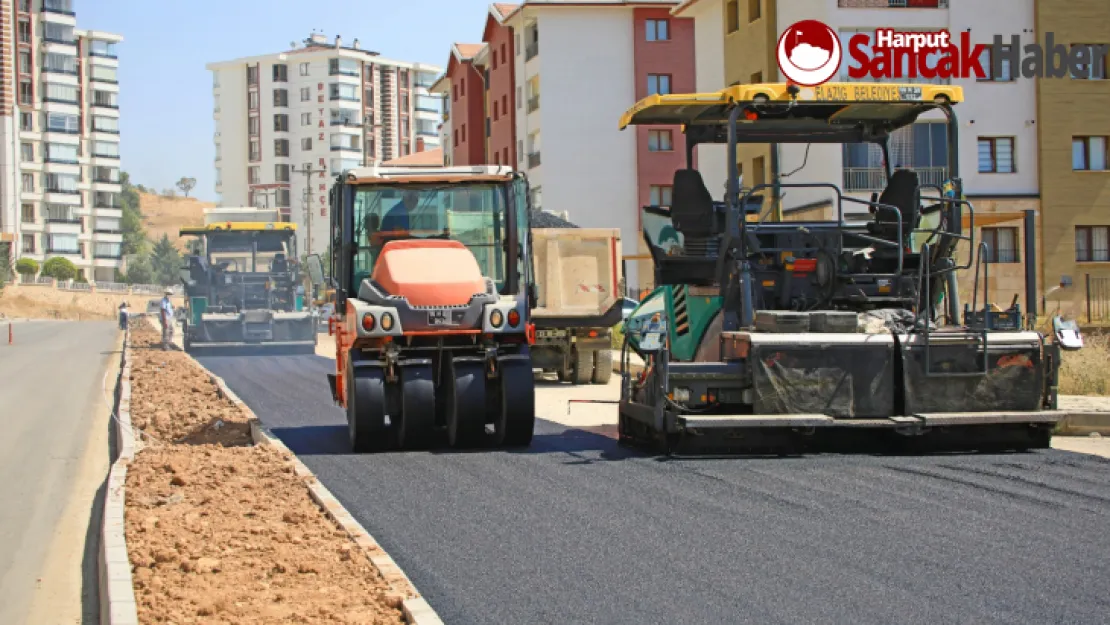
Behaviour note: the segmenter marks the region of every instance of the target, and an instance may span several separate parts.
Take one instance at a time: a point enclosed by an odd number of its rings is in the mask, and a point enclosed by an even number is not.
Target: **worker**
[[[173,293],[173,289],[167,288],[164,292],[164,296],[160,304],[160,317],[162,333],[162,344],[163,350],[168,350],[173,339],[173,324],[174,308],[170,298]]]
[[[409,218],[411,213],[417,206],[419,202],[419,194],[417,191],[409,190],[403,193],[402,200],[394,205],[385,215],[381,221],[380,230],[386,232],[400,230],[409,230],[410,226]]]
[[[119,307],[119,328],[122,330],[127,330],[128,326],[129,313],[128,309],[128,305],[126,301],[122,301]]]

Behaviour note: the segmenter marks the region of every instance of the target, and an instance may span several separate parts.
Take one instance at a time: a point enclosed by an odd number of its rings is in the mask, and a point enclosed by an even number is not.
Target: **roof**
[[[469,43],[454,43],[452,52],[457,56],[460,61],[463,61],[471,59],[480,53],[485,46],[484,43],[473,44]]]
[[[962,87],[941,85],[856,83],[828,83],[815,87],[799,87],[785,83],[736,85],[714,93],[651,95],[639,101],[622,116],[619,126],[622,130],[631,125],[685,125],[688,137],[694,129],[700,134],[719,135],[700,142],[724,142],[723,134],[733,107],[742,106],[747,109],[738,127],[738,142],[794,142],[833,143],[870,141],[916,120],[921,114],[939,107],[938,102],[958,103],[963,100]],[[858,137],[872,132],[880,132],[877,136]],[[796,99],[790,93],[796,89]]]
[[[346,170],[343,175],[347,183],[358,184],[402,184],[472,182],[503,182],[512,179],[513,171],[510,167],[491,165],[436,167],[412,164],[392,165],[377,164],[371,166]]]
[[[519,13],[523,8],[534,7],[554,8],[559,7],[581,8],[600,7],[663,7],[674,6],[678,4],[678,0],[576,0],[572,1],[562,0],[526,0],[521,4],[517,5],[510,11],[501,14],[501,22],[507,20]]]
[[[490,5],[492,10],[496,11],[497,15],[502,19],[509,15],[518,9],[522,5],[507,3],[494,3]]]
[[[381,163],[384,166],[442,166],[444,162],[444,153],[443,148],[434,148],[385,161]]]
[[[670,11],[672,15],[677,17],[684,13],[700,1],[701,0],[684,0]]]

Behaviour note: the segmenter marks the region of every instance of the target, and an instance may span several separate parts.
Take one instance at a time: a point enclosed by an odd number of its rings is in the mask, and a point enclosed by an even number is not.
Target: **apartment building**
[[[298,224],[299,251],[321,253],[327,248],[328,198],[332,178],[344,169],[369,165],[441,146],[438,128],[442,114],[442,98],[428,91],[443,69],[432,65],[392,60],[361,47],[357,38],[346,46],[339,35],[332,41],[317,32],[285,52],[207,64],[213,74],[216,186],[222,204],[279,208],[284,219]]]
[[[88,281],[113,281],[122,264],[118,57],[116,47],[123,37],[109,33],[77,29],[74,0],[18,0],[0,3],[0,47],[0,185],[0,239],[11,258],[32,258],[41,264],[51,257],[64,257],[73,262]]]
[[[520,4],[491,4],[480,44],[455,44],[447,72],[434,88],[447,96],[447,109],[441,132],[446,130],[445,160],[457,164],[508,164],[528,173],[534,207],[561,213],[583,227],[620,227],[627,260],[644,255],[640,230],[640,208],[645,205],[669,205],[674,170],[685,166],[684,142],[679,127],[618,130],[619,117],[638,100],[650,94],[689,91],[695,87],[693,20],[671,16],[670,11],[678,2],[658,0],[597,0],[582,2],[530,0]],[[631,287],[651,283],[650,262],[626,263],[626,278]]]
[[[1058,298],[1062,309],[1077,313],[1081,322],[1086,320],[1086,288],[1089,275],[1093,286],[1092,307],[1096,312],[1110,310],[1110,228],[1110,169],[1107,150],[1110,143],[1110,80],[1107,75],[1107,57],[1084,72],[1061,79],[1039,80],[1037,86],[1039,146],[1040,203],[1044,208],[1041,233],[1042,263],[1040,282],[1043,291],[1060,284],[1070,285],[1050,296],[1046,306],[1051,313]],[[1045,33],[1052,32],[1056,42],[1068,45],[1110,44],[1110,8],[1104,0],[1037,0],[1035,19],[1037,33],[1042,40]]]

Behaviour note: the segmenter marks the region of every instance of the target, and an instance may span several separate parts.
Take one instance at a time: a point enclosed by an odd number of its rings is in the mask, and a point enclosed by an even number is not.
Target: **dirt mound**
[[[145,449],[129,467],[127,481],[126,537],[129,549],[140,622],[329,623],[402,623],[401,596],[392,593],[357,546],[314,505],[288,460],[269,447],[224,448],[211,446]]]
[[[164,233],[180,250],[184,250],[184,243],[179,240],[179,230],[184,227],[195,227],[203,225],[204,221],[203,209],[215,207],[216,203],[200,201],[194,198],[168,198],[149,193],[139,193],[142,222],[148,238],[152,241],[159,241]]]
[[[117,318],[119,304],[124,301],[128,303],[132,313],[139,313],[145,310],[147,302],[151,299],[159,300],[161,296],[149,295],[131,295],[109,292],[87,292],[59,290],[49,286],[6,285],[0,297],[0,318],[60,319],[73,320],[101,320]],[[183,298],[175,296],[172,300],[177,305],[183,305]]]
[[[160,333],[141,320],[132,328],[131,417],[133,426],[152,436],[156,441],[181,442],[196,444],[251,445],[249,424],[245,415],[228,399],[219,397],[218,388],[208,375],[180,351],[162,351]]]

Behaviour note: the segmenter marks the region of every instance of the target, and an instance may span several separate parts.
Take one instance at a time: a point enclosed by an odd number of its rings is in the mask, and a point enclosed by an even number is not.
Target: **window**
[[[1013,227],[1002,227],[990,228],[984,227],[981,231],[981,239],[988,247],[984,260],[991,263],[1019,263],[1018,250],[1018,229]]]
[[[71,103],[78,104],[78,92],[76,86],[51,83],[45,83],[45,100],[52,102]]]
[[[21,158],[23,162],[34,162],[34,148],[33,144],[29,143],[21,143]]]
[[[44,115],[45,130],[48,132],[57,132],[71,134],[78,134],[80,131],[80,119],[77,115],[73,115],[51,112]],[[96,117],[94,117],[94,130],[95,124]]]
[[[261,157],[260,152],[260,143],[258,139],[252,139],[249,144],[249,160],[254,161],[260,160]]]
[[[117,168],[98,166],[93,169],[93,178],[95,182],[114,183],[120,183],[120,170]]]
[[[113,67],[94,64],[90,66],[90,80],[114,84],[118,82],[117,68]]]
[[[649,151],[658,152],[668,152],[673,150],[673,135],[671,130],[649,130],[648,137]]]
[[[78,220],[75,214],[75,207],[64,204],[48,204],[46,207],[46,221],[51,222],[73,222]]]
[[[330,145],[333,150],[351,150],[356,151],[360,150],[359,136],[342,133],[333,133],[330,137]]]
[[[92,154],[95,157],[100,157],[119,158],[119,143],[107,141],[93,141]]]
[[[118,93],[99,90],[93,90],[93,105],[96,106],[108,108],[118,108]]]
[[[79,194],[77,187],[79,181],[77,175],[50,173],[44,174],[44,184],[45,188],[48,192],[72,194]]]
[[[73,15],[73,4],[72,0],[44,0],[43,5],[43,10],[58,12]]]
[[[357,60],[348,58],[329,59],[329,74],[332,75],[359,76],[359,63]]]
[[[522,87],[518,86],[517,88],[516,95],[517,109],[522,108],[523,104],[523,94]]]
[[[31,74],[31,56],[29,52],[21,51],[19,54],[19,72],[23,74]]]
[[[44,157],[47,162],[74,164],[78,164],[78,145],[70,144],[46,143],[45,146],[45,152]]]
[[[300,102],[306,102],[311,100],[311,93],[310,88],[306,87],[300,89]]]
[[[999,60],[1001,65],[999,73],[995,75],[994,66],[994,46],[988,46],[984,51],[981,60],[981,64],[986,73],[986,78],[977,79],[982,82],[993,81],[1005,82],[1014,80],[1011,65],[1010,58],[1004,54],[1000,56]],[[1009,53],[1010,47],[1009,45],[1002,46],[1004,52]]]
[[[289,141],[286,139],[276,139],[274,142],[274,152],[275,156],[280,157],[284,157],[289,156]]]
[[[502,97],[502,107],[501,105],[502,111],[506,114],[507,114],[509,110],[509,108],[507,100],[507,94],[503,94]]]
[[[1071,79],[1102,80],[1107,78],[1108,44],[1071,44],[1071,55],[1077,56],[1078,60],[1089,61],[1088,63],[1077,64],[1077,72],[1071,73]],[[1076,47],[1082,47],[1087,49],[1077,51]]]
[[[670,207],[672,200],[672,186],[668,185],[651,185],[649,203],[651,206],[666,207]]]
[[[499,112],[500,108],[499,101],[495,100],[493,104],[493,119],[495,120],[499,119]]]
[[[94,244],[94,256],[98,258],[119,258],[121,255],[121,243],[110,243],[98,242]]]
[[[310,63],[301,63],[299,66],[299,70],[300,76],[309,76],[309,71]]]
[[[671,93],[671,75],[653,74],[648,74],[648,95],[657,94],[667,94]]]
[[[21,221],[24,223],[35,223],[35,212],[33,204],[25,203],[21,205]]]
[[[1080,171],[1106,171],[1108,158],[1107,148],[1109,142],[1107,136],[1082,136],[1073,138],[1073,150],[1072,154],[1073,170]]]
[[[248,85],[258,85],[259,80],[258,71],[258,65],[252,66],[247,66],[247,81]]]
[[[1075,262],[1110,262],[1110,226],[1076,226],[1075,231]]]
[[[273,105],[276,107],[288,107],[288,91],[285,89],[275,89],[273,92]]]
[[[20,130],[31,131],[34,129],[33,122],[33,114],[29,112],[20,112]]]
[[[260,180],[260,170],[259,166],[252,166],[248,168],[248,180],[249,184],[258,184]]]
[[[80,250],[77,234],[48,234],[48,252],[53,252],[71,254],[77,254]]]
[[[248,93],[248,109],[253,111],[259,109],[259,96],[258,92],[254,91]]]
[[[71,44],[75,42],[74,27],[71,25],[65,25],[48,21],[43,23],[44,39],[51,42]]]
[[[48,52],[43,57],[43,67],[44,71],[52,73],[60,73],[74,75],[77,73],[77,58],[71,55]],[[29,54],[21,52],[21,71],[24,73],[30,73],[30,58]],[[28,68],[25,70],[22,69],[24,55],[26,55]],[[95,68],[100,66],[92,66]]]
[[[289,118],[287,114],[274,114],[274,130],[278,132],[285,132],[289,130]]]
[[[301,113],[301,126],[311,126],[312,122],[312,113]]]
[[[287,82],[287,65],[283,64],[275,64],[272,68],[272,78],[273,82]]]
[[[726,17],[727,35],[736,32],[739,28],[739,15],[738,0],[728,0],[726,4]]]
[[[765,166],[764,157],[760,156],[753,159],[753,170],[752,187],[766,183]]]
[[[286,164],[275,164],[275,182],[290,182],[290,166]]]
[[[28,253],[35,253],[35,235],[31,234],[26,234],[22,236],[22,246],[23,252]]]
[[[291,203],[290,201],[291,195],[289,189],[277,189],[276,197],[275,199],[277,207],[284,208],[289,208]]]
[[[761,5],[760,7],[761,0],[747,0],[748,4],[748,18],[749,22],[753,22],[757,20],[761,17]]]
[[[29,79],[20,80],[19,91],[19,102],[24,105],[29,105],[33,104],[33,95],[32,84]]]
[[[359,116],[358,111],[346,109],[330,109],[330,125],[359,126]]]
[[[35,188],[35,184],[34,175],[30,173],[24,173],[21,175],[22,187],[22,192],[34,192]]]
[[[648,19],[646,22],[646,37],[647,41],[666,41],[670,39],[669,34],[669,20],[663,19]]]
[[[93,40],[90,45],[90,55],[109,58],[117,58],[115,43],[99,40]]]
[[[309,137],[301,139],[301,148],[304,152],[312,149],[312,138]]]
[[[249,136],[258,136],[260,133],[260,122],[258,116],[249,116],[248,128]]]
[[[104,132],[114,134],[119,134],[119,118],[99,116],[94,116],[92,119],[93,130],[97,132]]]
[[[1016,171],[1014,161],[1014,139],[1009,137],[985,138],[981,136],[978,141],[978,147],[979,173],[1012,173]]]
[[[18,34],[19,42],[24,43],[31,43],[31,28],[29,20],[21,19],[18,23]]]
[[[416,94],[414,105],[416,110],[425,112],[440,113],[441,109],[442,99],[436,96]]]
[[[332,83],[330,86],[330,100],[339,100],[358,101],[358,91],[355,85]]]
[[[122,227],[120,218],[108,217],[102,217],[98,216],[95,220],[94,229],[96,232],[103,233],[116,233],[120,232]]]

